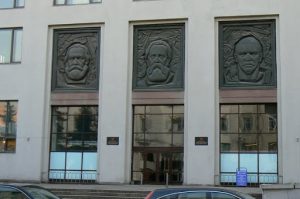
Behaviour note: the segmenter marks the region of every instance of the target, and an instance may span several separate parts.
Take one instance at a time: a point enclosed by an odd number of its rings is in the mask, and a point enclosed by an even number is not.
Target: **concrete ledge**
[[[261,189],[264,190],[275,190],[290,189],[294,189],[295,187],[293,183],[289,183],[285,184],[264,184],[260,185]],[[300,187],[300,184],[299,185]]]

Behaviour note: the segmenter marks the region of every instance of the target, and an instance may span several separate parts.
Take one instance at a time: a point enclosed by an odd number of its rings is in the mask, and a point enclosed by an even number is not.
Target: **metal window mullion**
[[[174,118],[174,105],[172,105],[171,120],[171,146],[174,147],[174,142],[173,144],[174,138],[173,140],[174,136],[173,124]]]
[[[240,168],[240,149],[241,151],[240,146],[240,118],[241,120],[240,116],[241,118],[240,109],[240,104],[238,104],[238,114],[237,112],[238,116],[238,133],[237,131],[238,137],[238,168]]]
[[[144,146],[143,146],[145,149],[146,137],[146,125],[147,121],[146,120],[146,107],[148,106],[144,106],[144,115],[143,113],[144,117],[144,122],[143,129],[143,133],[144,137],[143,135]]]
[[[5,135],[4,133],[5,141],[5,146],[4,147],[5,151],[7,151],[7,147],[8,143],[7,144],[8,130],[8,121],[7,123],[8,119],[8,111],[9,101],[6,101],[5,105],[6,103],[6,108],[5,123]]]
[[[80,173],[82,174],[80,175],[80,177],[81,175],[80,180],[83,180],[83,150],[81,153],[81,167],[80,167],[81,169]]]
[[[13,46],[14,42],[14,33],[15,29],[11,29],[11,43],[10,48],[11,46],[10,53],[10,58],[9,63],[13,63],[13,55],[14,49],[13,51],[14,45]]]

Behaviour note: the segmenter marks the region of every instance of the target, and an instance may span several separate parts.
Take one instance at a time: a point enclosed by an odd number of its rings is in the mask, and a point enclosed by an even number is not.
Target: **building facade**
[[[0,103],[1,108],[0,179],[14,181],[61,182],[127,183],[164,184],[168,178],[170,184],[236,185],[236,170],[246,169],[248,186],[263,184],[299,183],[300,147],[299,123],[297,119],[300,96],[298,57],[300,23],[296,20],[300,3],[295,0],[281,1],[275,0],[203,0],[89,0],[58,0],[30,1],[4,0],[0,4],[0,63]]]

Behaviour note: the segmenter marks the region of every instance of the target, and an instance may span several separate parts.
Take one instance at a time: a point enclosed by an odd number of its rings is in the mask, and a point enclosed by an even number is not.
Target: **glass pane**
[[[61,115],[54,116],[56,115],[52,116],[52,132],[55,133],[66,133],[67,131],[67,116]]]
[[[13,8],[14,2],[14,0],[0,0],[0,8]]]
[[[22,42],[22,30],[20,29],[16,29],[18,30],[14,30],[14,34],[13,47],[13,56],[12,61],[15,62],[21,62]]]
[[[1,137],[0,138],[0,152],[5,152],[6,148],[6,142],[5,138]]]
[[[83,141],[84,149],[82,150],[87,151],[97,151],[97,134],[95,133],[88,133],[81,135],[83,136],[83,140],[84,142]]]
[[[67,153],[66,164],[66,169],[69,170],[81,170],[82,154],[82,153],[78,152],[80,153],[74,152],[69,152]],[[72,179],[74,179],[73,177]]]
[[[184,115],[182,114],[174,114],[173,117],[173,132],[183,132],[184,130]]]
[[[249,174],[248,172],[247,177],[247,182],[250,183],[258,183],[258,175],[256,174]]]
[[[223,183],[236,183],[236,177],[235,173],[221,173],[220,181]]]
[[[220,127],[221,133],[238,133],[238,115],[236,114],[221,114],[220,123]]]
[[[65,171],[50,171],[49,174],[49,178],[52,179],[64,179],[65,177]]]
[[[173,146],[179,147],[183,147],[184,143],[184,135],[182,134],[173,134]]]
[[[52,134],[51,143],[51,151],[64,151],[66,148],[66,134]]]
[[[97,153],[83,153],[83,163],[82,170],[97,170]]]
[[[133,155],[133,159],[132,170],[135,171],[142,171],[144,167],[144,165],[143,154],[140,152],[134,152]]]
[[[240,140],[239,138],[240,144],[240,150],[243,151],[253,152],[254,151],[256,152],[258,150],[257,135],[258,134],[249,134],[247,135],[240,135]]]
[[[146,109],[146,113],[149,114],[171,114],[172,112],[172,106],[147,106]]]
[[[275,114],[276,116],[277,112],[277,105],[275,104],[265,104],[266,113],[273,114]]]
[[[247,170],[247,172],[258,172],[258,155],[256,154],[240,154],[240,167],[242,168],[246,168]]]
[[[78,133],[73,133],[75,134],[68,134],[67,139],[67,150],[76,151],[81,150],[79,151],[83,150],[82,134]]]
[[[276,174],[260,174],[259,177],[260,183],[278,183],[278,175]]]
[[[142,132],[144,131],[145,123],[145,119],[144,115],[135,115],[134,118],[134,132]]]
[[[65,169],[65,152],[51,152],[50,155],[50,169]]]
[[[68,116],[68,133],[77,132],[78,132],[78,129],[76,129],[80,126],[80,122],[77,116]]]
[[[238,105],[221,105],[221,113],[238,113]]]
[[[138,184],[136,183],[140,184],[142,180],[143,176],[142,178],[143,174],[142,172],[132,172],[132,179],[135,184]]]
[[[238,134],[221,134],[221,151],[224,152],[237,152],[238,150]]]
[[[17,125],[17,102],[8,102],[7,105],[7,133],[9,136],[10,137],[16,137]]]
[[[81,108],[83,107],[69,107],[69,115],[78,115],[82,114],[82,109]]]
[[[262,173],[277,173],[277,154],[259,154],[259,171]]]
[[[257,113],[257,105],[239,105],[239,112],[242,113]]]
[[[66,171],[66,179],[75,179],[80,180],[81,178],[81,171]]]
[[[144,140],[144,134],[134,134],[133,146],[144,146],[145,144],[145,146],[149,145],[149,142],[145,143]]]
[[[65,4],[65,0],[55,0],[55,5],[64,5]]]
[[[16,148],[16,140],[14,139],[6,139],[6,151],[9,152],[15,152]]]
[[[147,146],[152,147],[165,147],[172,146],[172,136],[169,134],[146,134],[145,137],[146,135],[146,140]]]
[[[153,153],[149,153],[145,154],[145,165],[144,174],[143,178],[144,176],[144,181],[153,181],[151,182],[155,181],[156,177],[156,166],[157,154]]]
[[[53,107],[52,110],[52,114],[55,115],[60,115],[67,114],[68,110],[67,107]]]
[[[92,132],[96,130],[97,129],[95,118],[93,115],[81,115],[79,116],[75,116],[76,123],[76,127],[77,131],[82,132]]]
[[[241,114],[240,117],[239,124],[240,132],[243,133],[257,133],[257,118],[256,116],[258,115],[252,114]]]
[[[0,136],[4,137],[6,134],[6,120],[7,106],[7,102],[0,102]]]
[[[221,172],[236,172],[236,170],[238,167],[238,154],[223,154],[225,153],[221,154]]]
[[[172,120],[171,116],[167,115],[147,115],[146,118],[146,132],[158,133],[163,132],[171,132],[171,128]]]
[[[257,105],[258,109],[258,113],[265,113],[266,112],[265,108],[265,104],[259,104],[261,105]]]
[[[67,0],[67,4],[85,4],[89,3],[89,0]]]
[[[259,123],[258,129],[259,127],[259,132],[266,133],[270,132],[273,133],[277,132],[277,120],[276,115],[262,114],[260,115],[259,116],[259,121],[258,125]]]
[[[144,114],[145,112],[145,106],[135,106],[134,109],[134,114]]]
[[[82,174],[82,179],[85,180],[96,180],[97,176],[97,172],[95,171],[83,171]]]
[[[184,106],[174,106],[173,108],[173,112],[174,114],[178,113],[182,113],[183,115],[184,111]]]
[[[263,134],[259,135],[259,148],[260,152],[277,152],[277,134]]]
[[[12,34],[12,30],[10,29],[4,30],[6,29],[2,29],[1,31],[0,29],[0,63],[10,63],[11,61],[11,48]],[[4,2],[2,1],[0,1],[0,2]]]
[[[91,0],[91,3],[96,3],[101,2],[101,0]]]
[[[16,7],[24,7],[24,0],[16,0]]]

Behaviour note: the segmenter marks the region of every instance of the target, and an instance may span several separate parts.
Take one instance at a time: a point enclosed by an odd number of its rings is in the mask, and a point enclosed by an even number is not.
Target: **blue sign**
[[[236,186],[247,186],[247,169],[245,168],[240,168],[236,170]]]

